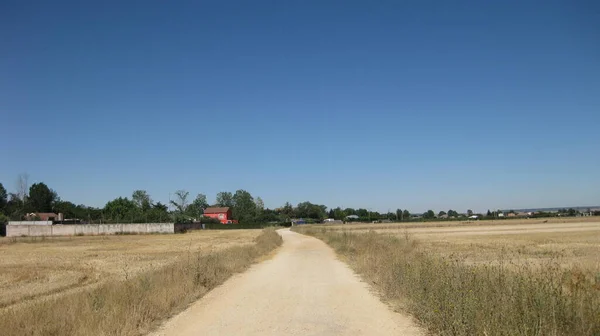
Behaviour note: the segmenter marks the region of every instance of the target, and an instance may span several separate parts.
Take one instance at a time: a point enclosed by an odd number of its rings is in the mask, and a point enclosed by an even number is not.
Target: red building
[[[210,207],[204,210],[204,216],[207,217],[218,219],[222,224],[227,224],[234,223],[238,222],[232,220],[232,213],[230,208],[228,207]]]
[[[25,216],[25,217],[28,221],[32,221],[37,219],[40,221],[62,221],[63,219],[63,214],[61,213],[55,214],[57,213],[30,213]]]

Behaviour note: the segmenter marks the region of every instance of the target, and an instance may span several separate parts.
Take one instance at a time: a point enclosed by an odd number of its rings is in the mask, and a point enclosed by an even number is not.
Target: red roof
[[[231,209],[228,207],[211,207],[204,210],[204,214],[211,214],[222,213],[226,213]]]

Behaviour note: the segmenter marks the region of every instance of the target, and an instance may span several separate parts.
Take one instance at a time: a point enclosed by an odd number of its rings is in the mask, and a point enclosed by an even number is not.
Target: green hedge
[[[220,230],[243,229],[262,229],[268,227],[280,226],[277,224],[260,223],[254,224],[220,224],[208,223],[204,225],[206,229],[216,230]]]

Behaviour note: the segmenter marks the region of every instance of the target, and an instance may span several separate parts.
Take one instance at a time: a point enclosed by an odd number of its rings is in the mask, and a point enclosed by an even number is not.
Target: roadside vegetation
[[[255,240],[254,244],[232,247],[216,251],[191,251],[169,264],[117,280],[108,281],[88,290],[76,291],[72,293],[7,308],[0,310],[0,329],[4,336],[33,335],[138,335],[146,333],[155,327],[163,320],[180,311],[234,274],[243,271],[282,244],[282,239],[274,229],[265,229]]]
[[[326,227],[305,226],[293,228],[298,232],[314,236],[323,240],[335,249],[349,264],[378,290],[385,299],[400,309],[413,314],[433,335],[600,335],[600,272],[598,268],[581,268],[575,265],[564,267],[559,260],[546,258],[534,265],[501,258],[493,262],[468,263],[459,255],[451,253],[442,254],[429,250],[427,244],[413,238],[406,230],[404,235],[394,235],[371,232],[353,233]]]

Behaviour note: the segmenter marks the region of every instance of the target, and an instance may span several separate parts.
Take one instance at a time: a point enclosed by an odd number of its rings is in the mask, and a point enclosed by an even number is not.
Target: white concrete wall
[[[174,223],[145,223],[141,224],[93,224],[71,225],[16,225],[12,224],[6,226],[6,237],[31,236],[62,236],[85,235],[113,234],[124,233],[147,234],[148,233],[174,233]]]
[[[29,235],[32,236],[52,236],[52,226],[48,225],[28,225],[29,229]]]
[[[7,237],[16,236],[28,236],[29,234],[29,225],[7,225],[6,228],[6,235]]]

